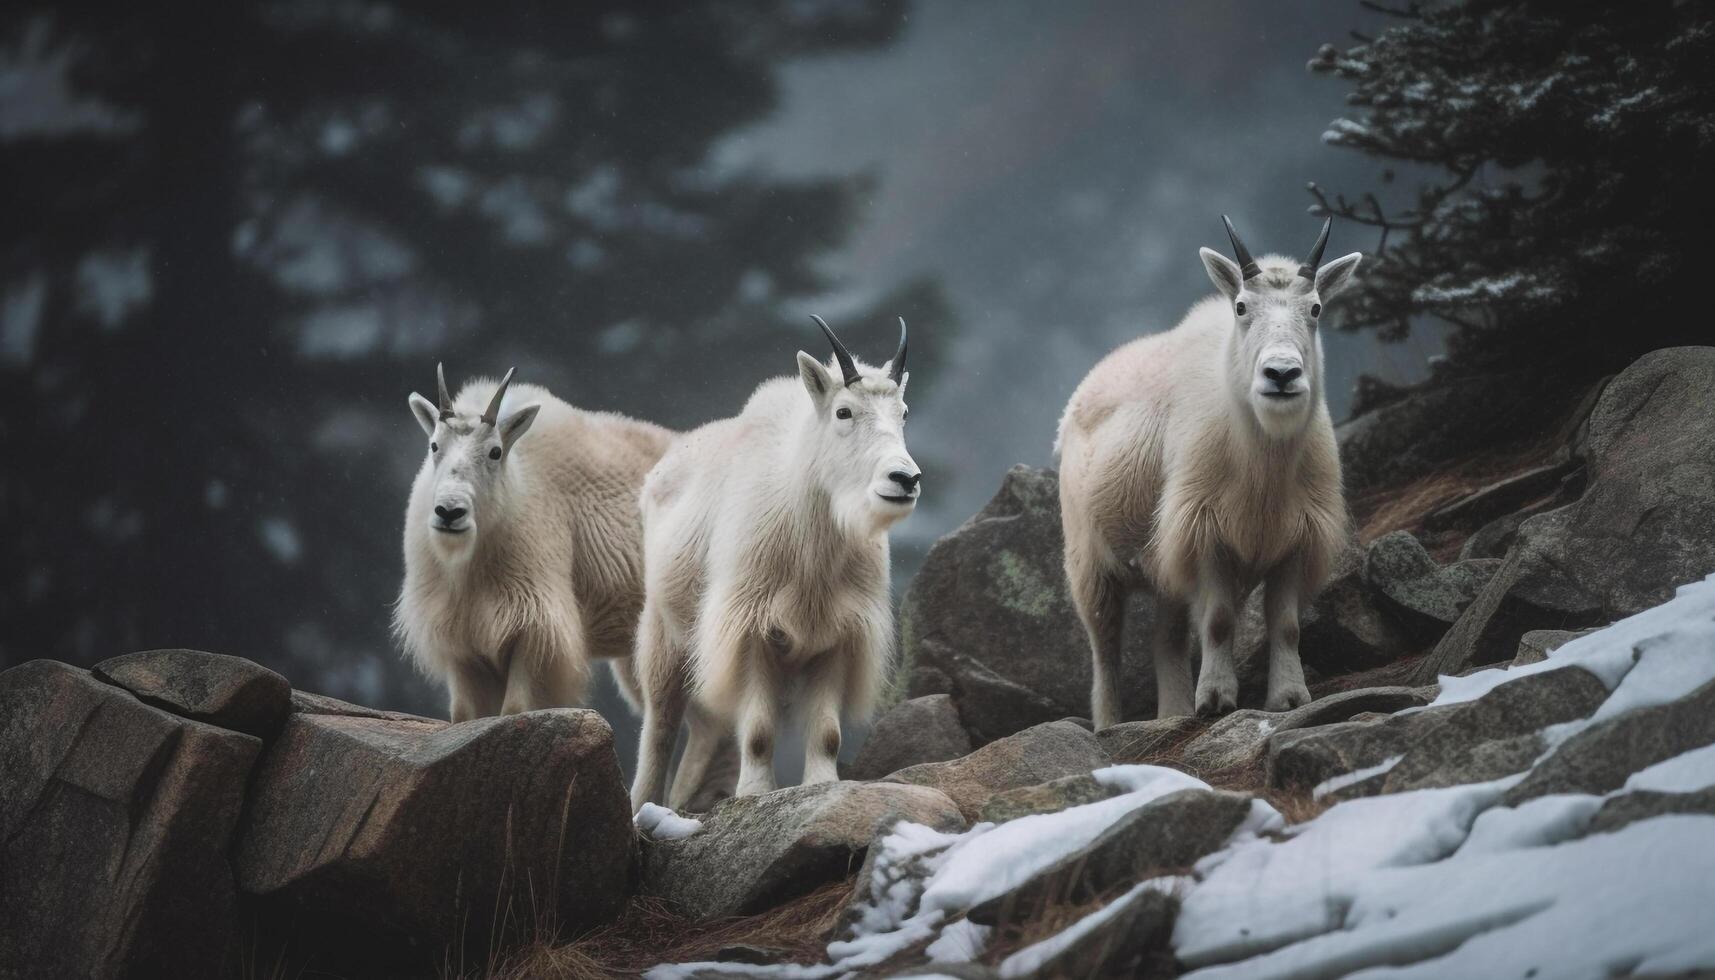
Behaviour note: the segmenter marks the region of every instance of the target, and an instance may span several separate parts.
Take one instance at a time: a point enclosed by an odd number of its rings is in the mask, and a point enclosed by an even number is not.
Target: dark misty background
[[[1108,349],[1140,333],[1167,328],[1209,288],[1195,249],[1224,245],[1218,215],[1232,213],[1254,250],[1302,253],[1317,230],[1305,184],[1376,186],[1380,163],[1323,143],[1348,86],[1305,70],[1317,48],[1378,16],[1347,0],[1146,4],[1130,0],[877,2],[481,3],[220,3],[8,7],[0,16],[0,142],[6,166],[0,264],[0,493],[7,559],[0,594],[0,667],[43,655],[85,664],[130,650],[181,645],[248,656],[282,671],[298,686],[369,704],[444,716],[444,695],[406,667],[388,632],[406,493],[425,448],[405,395],[433,391],[434,362],[444,359],[452,382],[511,366],[572,402],[686,427],[735,411],[759,380],[790,371],[796,349],[825,353],[805,314],[822,312],[858,351],[878,360],[892,350],[895,313],[912,323],[912,450],[926,471],[926,505],[896,532],[898,591],[930,542],[978,509],[1013,462],[1049,463],[1057,414],[1078,379]],[[1330,331],[1330,399],[1341,416],[1360,371],[1401,383],[1423,376],[1439,335],[1422,329],[1400,344]],[[1374,247],[1374,230],[1337,225],[1330,254]]]

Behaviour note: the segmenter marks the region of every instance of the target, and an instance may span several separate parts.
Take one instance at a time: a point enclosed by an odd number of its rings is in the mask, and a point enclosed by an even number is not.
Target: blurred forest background
[[[1082,374],[1113,345],[1171,324],[1208,288],[1195,248],[1224,245],[1217,216],[1230,212],[1254,250],[1302,253],[1324,212],[1338,214],[1330,255],[1360,248],[1373,257],[1328,337],[1331,407],[1343,418],[1360,374],[1381,379],[1372,392],[1510,364],[1565,382],[1595,377],[1662,343],[1709,340],[1693,295],[1709,252],[1712,36],[1705,4],[1485,2],[1392,8],[1349,0],[1196,3],[844,0],[419,4],[228,1],[126,6],[11,3],[0,15],[0,143],[6,164],[0,261],[0,498],[7,560],[0,590],[0,667],[43,655],[84,663],[138,648],[188,646],[254,657],[303,687],[369,704],[443,715],[443,696],[407,669],[388,634],[405,497],[425,446],[404,402],[444,359],[452,382],[510,367],[573,402],[685,428],[734,411],[759,380],[789,371],[797,348],[824,354],[806,314],[821,312],[861,354],[887,355],[896,313],[912,323],[912,450],[926,471],[924,508],[896,532],[897,591],[931,542],[978,509],[1013,462],[1048,463],[1057,413]]]

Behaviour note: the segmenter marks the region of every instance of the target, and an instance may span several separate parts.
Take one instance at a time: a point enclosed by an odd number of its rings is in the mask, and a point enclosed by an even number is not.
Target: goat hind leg
[[[1091,716],[1095,728],[1099,730],[1119,723],[1124,719],[1120,692],[1126,589],[1122,580],[1094,566],[1092,562],[1068,560],[1067,568],[1074,604],[1087,633],[1092,655],[1092,677]]]
[[[1152,625],[1152,650],[1157,688],[1157,718],[1190,716],[1193,711],[1194,682],[1191,670],[1189,639],[1190,610],[1185,603],[1159,593],[1156,597]]]
[[[679,657],[671,646],[663,623],[646,609],[639,629],[636,667],[643,703],[638,762],[631,793],[631,804],[634,812],[649,802],[664,802],[667,790],[668,768],[686,706],[686,690]]]
[[[714,766],[723,749],[732,746],[731,735],[727,728],[706,711],[692,705],[687,710],[689,734],[674,775],[668,797],[669,805],[676,809],[685,809],[709,796],[717,796],[722,788],[731,796],[732,787],[707,787],[712,778],[723,778],[723,773],[714,770]],[[713,793],[703,793],[705,788],[714,789]]]

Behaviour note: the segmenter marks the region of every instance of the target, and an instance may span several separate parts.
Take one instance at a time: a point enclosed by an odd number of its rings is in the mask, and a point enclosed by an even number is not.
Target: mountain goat
[[[511,385],[513,370],[498,384],[485,379],[469,382],[453,400],[437,365],[438,405],[413,392],[408,403],[429,440],[428,452],[411,489],[404,536],[405,573],[393,625],[408,654],[425,673],[448,683],[451,721],[580,703],[593,659],[629,657],[643,597],[642,533],[636,498],[645,476],[675,437],[670,430],[614,414],[581,411],[532,384]]]
[[[1153,650],[1160,717],[1189,714],[1194,709],[1187,637],[1194,623],[1202,654],[1194,705],[1199,715],[1235,709],[1239,690],[1231,651],[1237,611],[1259,580],[1263,583],[1269,655],[1266,708],[1285,711],[1309,700],[1298,652],[1300,608],[1323,582],[1344,538],[1346,520],[1337,447],[1322,388],[1323,356],[1317,325],[1325,304],[1346,286],[1362,256],[1354,252],[1321,266],[1328,221],[1303,265],[1273,254],[1254,262],[1230,222],[1223,217],[1238,263],[1206,247],[1199,254],[1219,294],[1197,303],[1174,329],[1128,342],[1101,361],[1076,389],[1060,421],[1061,497],[1066,569],[1074,602],[1088,634],[1093,660],[1092,714],[1098,728],[1122,721],[1118,684],[1126,597],[1134,588],[1149,587],[1156,598]]]
[[[710,765],[735,731],[740,755],[737,794],[750,795],[774,789],[773,756],[781,703],[796,688],[805,726],[805,784],[836,779],[842,715],[868,714],[893,656],[888,529],[912,512],[920,491],[920,471],[904,446],[906,326],[893,359],[880,369],[858,363],[819,316],[817,323],[834,349],[831,365],[798,352],[798,378],[782,377],[760,384],[737,417],[712,422],[685,435],[648,475],[642,494],[647,588],[633,667],[641,683],[643,726],[632,800],[634,810],[666,794],[667,763],[684,716],[691,732],[668,796],[679,807],[704,783]]]

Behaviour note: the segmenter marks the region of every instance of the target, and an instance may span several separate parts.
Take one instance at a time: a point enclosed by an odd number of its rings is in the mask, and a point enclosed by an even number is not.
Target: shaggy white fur
[[[481,378],[467,384],[445,410],[413,393],[411,407],[430,439],[430,449],[412,487],[404,535],[405,573],[393,625],[408,655],[425,673],[448,684],[452,721],[581,703],[593,658],[628,658],[643,597],[642,530],[636,497],[646,474],[675,438],[667,429],[615,414],[580,411],[535,384],[510,385],[491,420],[483,419],[498,385]]]
[[[1058,442],[1065,563],[1075,605],[1088,633],[1093,656],[1092,714],[1098,728],[1122,721],[1117,679],[1127,594],[1148,587],[1156,597],[1154,648],[1159,716],[1225,712],[1236,707],[1238,683],[1231,662],[1236,612],[1259,581],[1264,584],[1270,655],[1267,708],[1281,711],[1309,700],[1297,652],[1299,608],[1320,587],[1345,538],[1347,524],[1337,447],[1322,388],[1322,353],[1317,324],[1322,305],[1342,289],[1361,257],[1355,252],[1320,267],[1313,281],[1300,275],[1297,261],[1269,255],[1245,279],[1240,266],[1206,248],[1202,259],[1221,294],[1197,303],[1174,329],[1127,343],[1099,363],[1077,388],[1062,417]],[[1203,658],[1194,701],[1187,638],[1195,623]]]

